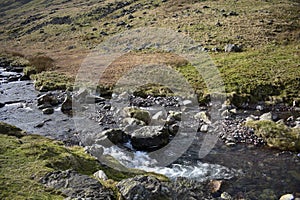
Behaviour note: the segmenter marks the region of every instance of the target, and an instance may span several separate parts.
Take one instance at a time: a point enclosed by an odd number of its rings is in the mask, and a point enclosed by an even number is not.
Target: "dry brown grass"
[[[111,86],[115,84],[120,78],[131,70],[135,67],[142,65],[148,65],[155,64],[160,65],[162,64],[168,66],[177,67],[184,66],[188,64],[187,60],[174,54],[168,53],[129,53],[120,57],[116,60],[110,65],[107,68],[100,79],[100,84],[109,85]]]

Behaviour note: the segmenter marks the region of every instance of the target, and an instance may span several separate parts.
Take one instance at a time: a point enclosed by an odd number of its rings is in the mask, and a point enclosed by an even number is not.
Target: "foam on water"
[[[153,172],[165,175],[171,179],[174,179],[178,177],[183,177],[200,181],[210,180],[215,179],[230,179],[242,173],[242,172],[234,169],[230,169],[224,166],[213,164],[205,163],[198,161],[195,163],[191,163],[187,162],[183,164],[176,163],[166,167],[162,167],[158,166],[159,161],[151,158],[149,156],[146,152],[137,151],[131,154],[127,152],[116,146],[113,146],[109,148],[104,148],[104,154],[112,156],[116,159],[121,163],[127,167],[132,168],[140,169],[149,172]]]

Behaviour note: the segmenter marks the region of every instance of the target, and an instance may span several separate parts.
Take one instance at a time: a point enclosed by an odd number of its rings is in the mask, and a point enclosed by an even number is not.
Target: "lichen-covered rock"
[[[72,198],[87,198],[103,200],[110,200],[115,199],[112,191],[106,188],[98,181],[86,175],[79,174],[75,171],[71,170],[67,170],[65,171],[59,171],[51,172],[41,179],[40,182],[48,187],[53,188],[60,191],[65,195]]]
[[[250,121],[245,124],[248,126],[254,128],[255,132],[255,133],[258,137],[262,137],[267,144],[268,146],[276,148],[283,150],[296,151],[300,151],[300,129],[298,128],[290,128],[283,124],[274,122],[269,120],[261,120],[259,121]]]
[[[206,182],[201,182],[193,180],[191,180],[187,178],[183,178],[179,177],[174,181],[165,183],[171,192],[171,198],[173,199],[188,200],[192,199],[194,200],[198,200],[207,199],[205,200],[215,199],[214,197],[213,199],[211,192],[208,187],[208,183]]]
[[[125,117],[128,117],[135,118],[144,122],[147,124],[150,124],[151,120],[151,117],[149,112],[145,110],[140,109],[136,107],[125,107],[123,110]]]
[[[164,129],[159,126],[146,126],[134,131],[131,135],[131,143],[133,147],[134,148],[138,150],[149,151],[155,150],[160,148],[166,145],[169,141],[169,135],[168,130]]]
[[[156,200],[163,199],[167,200],[169,199],[171,200],[169,188],[164,185],[156,178],[151,176],[144,176],[140,175],[142,176],[137,176],[133,178],[123,180],[117,184],[117,188],[118,188],[122,196],[125,200],[132,200],[139,199]]]

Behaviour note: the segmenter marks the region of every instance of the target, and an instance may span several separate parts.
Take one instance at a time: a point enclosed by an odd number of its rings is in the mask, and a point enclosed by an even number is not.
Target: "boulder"
[[[72,110],[72,98],[70,94],[67,94],[67,95],[64,100],[61,106],[61,111],[65,114],[70,114],[70,113]]]
[[[113,193],[110,189],[105,188],[98,180],[92,178],[87,175],[80,174],[73,170],[68,170],[64,171],[59,171],[51,172],[46,175],[39,181],[47,187],[55,189],[59,191],[63,194],[72,199],[101,199],[110,200],[115,199]]]
[[[171,200],[171,197],[169,189],[164,185],[156,178],[151,176],[136,176],[136,177],[123,180],[117,184],[117,187],[122,196],[125,200],[143,199],[148,200],[154,200],[163,199],[167,200],[169,199]]]
[[[151,120],[150,113],[148,111],[140,109],[136,107],[125,107],[123,110],[124,116],[127,117],[135,118],[144,122],[148,125],[149,123],[150,125]]]
[[[126,134],[123,130],[119,129],[110,129],[105,131],[104,131],[98,135],[100,136],[98,140],[97,138],[97,143],[99,144],[103,143],[101,141],[105,142],[104,141],[105,139],[109,139],[113,144],[121,144],[129,142],[130,136]],[[104,143],[102,144],[105,146],[107,146]]]
[[[164,129],[159,126],[146,126],[134,131],[131,135],[131,141],[132,145],[136,150],[149,151],[155,150],[160,148],[166,145],[169,141],[169,135],[168,130]]]

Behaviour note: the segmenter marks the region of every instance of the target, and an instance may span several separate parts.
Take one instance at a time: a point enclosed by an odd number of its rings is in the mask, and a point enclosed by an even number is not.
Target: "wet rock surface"
[[[95,179],[88,177],[90,176],[80,174],[75,171],[69,170],[65,171],[57,171],[48,173],[47,175],[40,180],[41,183],[50,188],[53,188],[60,191],[65,195],[71,199],[84,199],[91,198],[89,199],[110,200],[115,199],[112,191],[104,187],[100,182]]]

